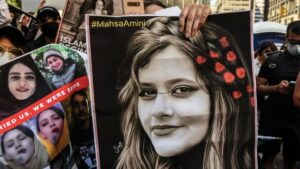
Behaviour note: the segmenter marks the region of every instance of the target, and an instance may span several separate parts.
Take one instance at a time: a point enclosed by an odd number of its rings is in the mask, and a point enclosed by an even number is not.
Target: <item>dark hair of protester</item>
[[[12,26],[5,26],[0,28],[0,39],[7,39],[13,44],[15,48],[19,48],[23,50],[23,53],[18,54],[20,55],[26,52],[25,44],[26,46],[25,38],[21,32],[16,28]]]
[[[174,20],[166,17],[160,17],[148,20],[143,28],[134,33],[129,42],[127,50],[127,55],[133,57],[131,68],[131,74],[126,84],[119,93],[119,99],[124,109],[122,121],[122,127],[124,138],[124,147],[119,157],[117,165],[117,169],[130,169],[134,168],[153,169],[199,168],[208,169],[250,169],[254,168],[255,135],[252,82],[245,58],[241,52],[238,45],[229,32],[215,24],[207,22],[201,28],[194,37],[186,38],[183,33],[179,31],[178,20]],[[140,119],[140,110],[150,102],[154,104],[159,97],[161,101],[166,97],[169,97],[168,104],[169,108],[172,100],[187,100],[187,97],[195,94],[192,91],[183,97],[170,96],[173,95],[174,86],[163,90],[172,90],[172,94],[162,95],[164,91],[158,91],[158,87],[157,83],[168,83],[176,77],[170,80],[161,82],[149,82],[149,78],[141,84],[139,71],[146,71],[152,64],[151,60],[171,47],[176,48],[184,55],[186,60],[190,60],[195,72],[195,79],[200,87],[208,96],[208,100],[209,104],[208,109],[207,129],[204,134],[202,140],[188,150],[171,155],[160,156],[156,150],[160,148],[165,149],[165,147],[158,147],[167,141],[172,141],[166,137],[176,138],[170,134],[166,136],[154,136],[153,131],[149,133],[150,128],[148,122]],[[161,112],[165,111],[158,108],[156,114],[163,114],[164,119],[178,117],[174,120],[179,120],[179,115],[166,115]],[[157,119],[157,124],[162,121],[167,122],[154,116],[153,120]],[[156,148],[153,140],[160,145]],[[178,94],[185,93],[185,89],[182,90]],[[188,119],[188,115],[180,118]],[[148,134],[145,130],[144,126],[148,130]],[[189,106],[183,105],[184,109]],[[161,71],[165,70],[162,66]],[[168,107],[166,106],[156,106],[159,107]],[[141,112],[145,114],[150,112]],[[180,83],[173,82],[177,85]],[[179,147],[180,145],[174,140]],[[200,85],[198,81],[202,81]],[[172,109],[172,112],[177,111]]]
[[[53,7],[49,6],[45,6],[38,10],[37,17],[38,20],[42,23],[48,22],[47,21],[47,19],[50,19],[55,20],[60,19],[60,15],[57,9]]]
[[[14,61],[9,63],[3,66],[2,65],[2,70],[0,74],[0,88],[1,86],[0,96],[7,98],[8,101],[17,105],[21,109],[32,104],[45,96],[51,92],[51,91],[47,83],[34,62],[30,56],[26,56]],[[36,78],[36,84],[34,93],[29,97],[23,100],[18,99],[10,92],[8,79],[9,77],[9,73],[12,67],[18,63],[27,67],[33,71]]]
[[[286,37],[288,37],[290,32],[294,33],[298,35],[300,34],[300,21],[299,20],[297,21],[291,22],[287,27]]]
[[[271,52],[276,51],[278,50],[276,46],[273,42],[270,41],[266,41],[262,43],[259,48],[257,52],[260,56],[261,55],[264,53],[268,53]],[[269,51],[265,51],[265,49],[269,49],[268,48],[272,49]]]
[[[61,109],[57,108],[53,106],[47,109],[48,110],[52,110],[53,111],[63,119],[64,119],[64,115],[65,116]],[[36,120],[36,124],[37,122],[36,127],[38,132],[40,132],[39,119],[39,117],[41,113],[37,115]]]

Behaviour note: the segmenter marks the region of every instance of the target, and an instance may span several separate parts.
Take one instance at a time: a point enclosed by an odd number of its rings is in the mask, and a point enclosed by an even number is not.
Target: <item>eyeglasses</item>
[[[23,50],[19,48],[12,48],[8,50],[7,50],[2,46],[0,44],[0,56],[1,56],[6,52],[7,52],[15,56],[19,56],[23,54],[24,54]]]

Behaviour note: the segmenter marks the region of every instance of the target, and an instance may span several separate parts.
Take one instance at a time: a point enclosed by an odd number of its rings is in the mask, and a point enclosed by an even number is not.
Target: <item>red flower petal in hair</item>
[[[198,56],[196,57],[196,61],[198,64],[202,64],[206,62],[208,60],[204,57],[202,56]]]
[[[216,62],[215,65],[215,71],[219,73],[220,72],[224,70],[225,68],[225,66],[219,62]]]
[[[225,72],[223,76],[224,76],[224,79],[226,83],[231,83],[235,80],[235,76],[231,73],[229,72]]]
[[[210,53],[211,58],[219,58],[219,56],[218,52],[211,50]]]
[[[236,69],[236,73],[237,77],[239,77],[241,79],[245,77],[246,75],[245,69],[242,67]]]
[[[235,53],[233,51],[229,51],[226,55],[227,60],[230,61],[235,61],[237,57]]]
[[[220,45],[221,43],[222,48],[226,48],[230,46],[228,45],[230,45],[226,36],[221,37],[219,40]]]
[[[252,86],[248,84],[246,87],[246,91],[249,93],[252,93],[253,91],[253,87]]]
[[[233,91],[232,95],[234,99],[238,99],[242,97],[242,93],[239,91]]]

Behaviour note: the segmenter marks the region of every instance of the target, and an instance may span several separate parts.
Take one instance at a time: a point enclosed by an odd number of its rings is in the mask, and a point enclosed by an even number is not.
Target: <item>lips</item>
[[[53,130],[52,128],[52,133],[58,133],[60,131],[59,128],[54,128]]]
[[[19,92],[26,92],[30,90],[27,88],[17,88],[16,90]]]
[[[168,135],[172,133],[179,128],[179,126],[165,125],[156,125],[152,127],[151,128],[152,131],[155,135],[160,136],[164,136]]]
[[[17,154],[19,154],[26,153],[26,149],[23,148],[19,150],[18,149]]]

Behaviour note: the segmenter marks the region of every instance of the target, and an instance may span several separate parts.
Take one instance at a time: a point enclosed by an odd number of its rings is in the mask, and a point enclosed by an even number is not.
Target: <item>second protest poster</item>
[[[92,106],[97,118],[97,130],[96,134],[101,168],[113,168],[124,169],[141,168],[145,169],[162,168],[212,168],[251,169],[256,167],[255,147],[256,143],[255,120],[252,65],[251,60],[251,38],[250,11],[211,15],[193,38],[187,38],[179,31],[178,17],[138,16],[114,17],[88,15],[86,18],[88,26],[87,38],[91,71]]]

